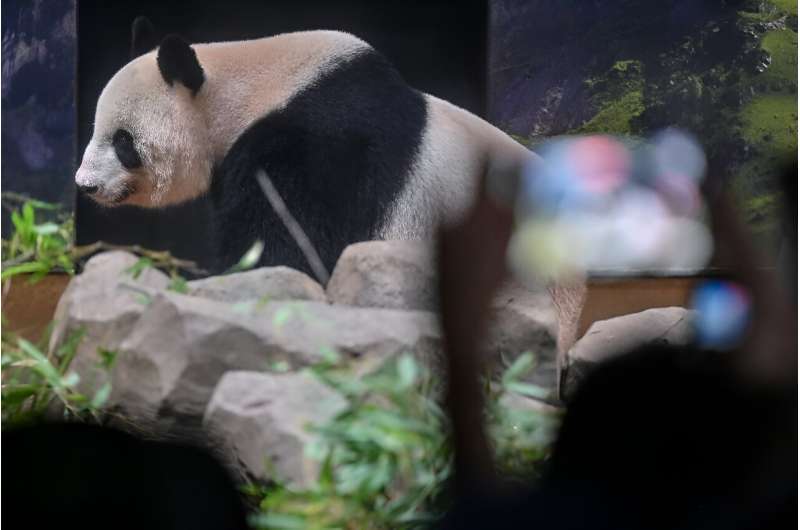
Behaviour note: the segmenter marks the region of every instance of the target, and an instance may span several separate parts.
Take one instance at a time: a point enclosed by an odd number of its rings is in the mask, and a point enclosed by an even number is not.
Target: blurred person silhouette
[[[198,447],[162,441],[148,441],[111,428],[75,423],[50,423],[2,430],[3,466],[2,523],[11,528],[143,529],[242,530],[248,528],[244,504],[234,482],[224,467],[208,452]]]
[[[447,354],[448,380],[447,401],[452,420],[455,455],[454,505],[440,528],[585,528],[756,529],[797,527],[797,304],[796,293],[797,213],[796,192],[797,164],[790,165],[781,182],[786,200],[782,218],[784,238],[783,275],[762,268],[763,261],[719,181],[707,180],[704,191],[712,211],[711,227],[717,250],[717,262],[730,269],[732,279],[747,287],[752,299],[752,317],[746,338],[734,352],[650,344],[602,364],[587,377],[569,404],[543,479],[524,491],[504,483],[493,468],[490,446],[482,425],[483,400],[477,374],[482,373],[477,346],[485,335],[490,299],[506,275],[506,249],[512,231],[513,213],[484,192],[460,224],[442,228],[439,241],[439,263],[442,318]]]

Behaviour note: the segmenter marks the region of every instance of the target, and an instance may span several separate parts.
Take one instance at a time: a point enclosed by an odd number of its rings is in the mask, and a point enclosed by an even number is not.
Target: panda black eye
[[[122,165],[128,169],[134,169],[142,166],[141,160],[135,148],[132,135],[127,131],[119,128],[114,134],[112,141],[117,157]]]

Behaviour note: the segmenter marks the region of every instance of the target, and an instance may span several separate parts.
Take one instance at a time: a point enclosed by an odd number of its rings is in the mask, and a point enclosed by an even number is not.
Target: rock
[[[679,307],[666,307],[651,309],[637,313],[595,322],[581,339],[577,341],[567,354],[564,372],[561,376],[563,384],[561,391],[563,398],[568,399],[593,367],[605,360],[627,353],[638,347],[651,343],[659,342],[674,345],[687,345],[693,340],[692,311]]]
[[[436,271],[429,242],[417,241],[391,240],[393,241],[372,241],[353,244],[345,249],[337,263],[327,287],[327,292],[330,302],[365,307],[374,307],[398,309],[435,310],[437,306],[437,293],[435,281]]]
[[[328,296],[331,302],[366,307],[437,310],[436,269],[430,242],[396,240],[363,242],[351,245],[345,249],[337,264],[327,288]],[[555,387],[556,376],[555,357],[555,338],[557,334],[557,321],[551,299],[544,290],[528,288],[517,282],[508,282],[499,292],[493,304],[494,315],[486,345],[487,353],[496,359],[502,354],[511,358],[526,351],[534,352],[540,362],[534,381],[548,387]]]
[[[511,409],[517,409],[536,414],[551,416],[556,416],[564,413],[564,407],[555,405],[529,397],[511,393],[507,393],[502,396],[499,401],[501,406]]]
[[[546,388],[556,389],[556,339],[558,326],[555,309],[548,293],[531,289],[517,282],[508,282],[498,292],[492,304],[493,315],[490,324],[486,345],[487,353],[498,360],[502,355],[511,360],[522,353],[530,351],[535,355],[538,365],[528,380]]]
[[[187,283],[189,295],[225,302],[243,302],[253,300],[302,300],[325,301],[326,297],[323,288],[306,274],[288,267],[279,266],[275,267],[265,267],[248,271],[217,276],[191,281]]]
[[[72,279],[60,299],[54,315],[55,324],[50,339],[49,350],[52,355],[72,337],[82,330],[84,334],[77,347],[77,352],[70,368],[82,377],[78,388],[85,392],[99,388],[108,378],[108,371],[102,368],[103,359],[98,350],[115,351],[139,319],[146,307],[146,300],[158,289],[165,289],[169,283],[169,278],[157,269],[147,267],[135,279],[126,271],[139,260],[135,255],[120,250],[96,254],[86,264],[83,272]]]
[[[224,375],[215,389],[204,415],[203,424],[229,453],[229,457],[241,466],[246,475],[261,481],[276,479],[287,482],[293,488],[309,487],[317,479],[319,463],[305,456],[304,447],[312,438],[307,429],[307,425],[322,425],[346,407],[345,399],[311,375],[304,372],[284,374],[231,371]]]
[[[422,312],[335,307],[325,303],[305,301],[274,301],[255,308],[240,310],[234,305],[162,291],[155,296],[144,314],[120,346],[113,373],[111,402],[144,421],[160,419],[200,418],[219,379],[228,370],[248,370],[263,371],[280,362],[291,368],[298,368],[319,361],[326,350],[335,350],[355,364],[374,362],[402,352],[412,352],[426,359],[435,358],[440,350],[440,331],[434,315]]]

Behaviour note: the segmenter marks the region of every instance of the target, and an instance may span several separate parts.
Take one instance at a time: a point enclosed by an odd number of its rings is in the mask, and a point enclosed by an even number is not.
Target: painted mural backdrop
[[[75,96],[77,40],[76,35],[75,0],[9,0],[2,3],[2,161],[3,191],[13,191],[27,194],[43,200],[61,202],[70,207],[73,195],[72,174],[74,169],[76,137],[76,117]]]
[[[703,143],[712,165],[731,179],[749,223],[769,242],[776,236],[778,197],[774,181],[786,157],[797,157],[797,2],[790,0],[752,1],[690,0],[654,1],[648,0],[491,0],[489,80],[491,121],[531,147],[547,136],[601,131],[642,136],[672,124],[692,131]]]

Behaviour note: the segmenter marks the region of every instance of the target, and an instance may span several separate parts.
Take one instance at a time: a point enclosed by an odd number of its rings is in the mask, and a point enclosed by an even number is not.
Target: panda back
[[[330,271],[343,248],[351,243],[376,238],[413,172],[428,118],[428,104],[422,94],[410,88],[387,60],[372,48],[362,48],[356,53],[337,58],[312,82],[300,89],[282,106],[258,119],[241,134],[214,172],[211,194],[215,210],[219,267],[224,268],[236,262],[256,238],[266,242],[260,265],[288,265],[308,272],[309,268],[298,248],[262,194],[254,175],[260,167],[267,172],[284,201],[305,231]]]

